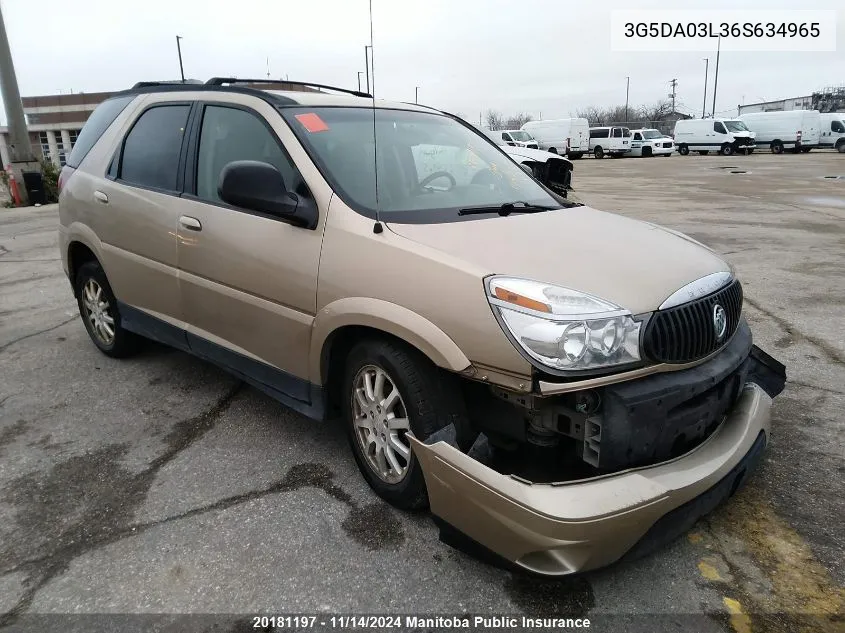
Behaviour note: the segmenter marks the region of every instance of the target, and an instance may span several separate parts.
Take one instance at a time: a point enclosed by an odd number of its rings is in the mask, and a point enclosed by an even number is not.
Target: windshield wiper
[[[560,209],[560,206],[551,206],[530,204],[522,201],[506,202],[501,205],[496,205],[460,208],[458,212],[459,215],[467,215],[491,213],[497,213],[501,216],[506,216],[513,212],[522,213],[530,213]]]

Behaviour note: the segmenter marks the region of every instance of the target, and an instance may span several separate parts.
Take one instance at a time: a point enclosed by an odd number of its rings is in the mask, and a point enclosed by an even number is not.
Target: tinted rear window
[[[176,189],[179,157],[190,105],[164,105],[151,107],[140,116],[125,139],[120,168],[119,178],[127,182],[147,187],[172,191]]]
[[[71,153],[66,163],[70,167],[77,168],[81,162],[111,124],[123,110],[136,96],[130,95],[108,99],[101,103],[93,112],[81,130]]]

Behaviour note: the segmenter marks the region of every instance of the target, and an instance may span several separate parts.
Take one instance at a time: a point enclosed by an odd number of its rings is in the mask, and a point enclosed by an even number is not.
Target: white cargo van
[[[825,148],[836,149],[840,152],[845,153],[845,112],[839,112],[835,113],[820,113],[820,130],[819,148]]]
[[[579,159],[586,153],[590,151],[589,142],[589,124],[585,118],[567,118],[526,122],[521,128],[532,135],[537,142],[540,149],[560,154],[564,154],[571,159]]]
[[[727,156],[740,152],[748,154],[752,152],[755,147],[755,136],[742,121],[718,118],[698,119],[677,120],[674,131],[674,140],[677,151],[682,155],[687,155],[691,151],[696,151],[703,156],[711,151],[715,151]]]
[[[801,151],[808,152],[819,145],[821,122],[819,112],[815,110],[790,110],[792,111],[758,112],[744,114],[739,117],[751,131],[755,132],[757,145],[763,147],[769,147],[773,153],[779,154],[788,149],[796,153]]]
[[[629,128],[618,126],[606,126],[604,127],[591,127],[589,131],[590,135],[589,150],[594,154],[595,158],[602,158],[607,154],[615,158],[620,157],[631,151],[631,133]]]
[[[509,146],[522,147],[532,149],[538,149],[539,147],[537,141],[527,132],[523,130],[502,130],[496,133],[502,134],[501,135],[502,140]]]

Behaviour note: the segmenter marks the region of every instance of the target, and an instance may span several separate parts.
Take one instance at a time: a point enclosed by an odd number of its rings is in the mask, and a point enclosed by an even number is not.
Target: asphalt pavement
[[[562,580],[539,580],[502,570],[443,545],[428,514],[398,512],[377,499],[358,474],[339,422],[312,423],[208,363],[152,343],[139,356],[123,361],[106,358],[88,341],[57,251],[57,208],[0,209],[0,615],[0,629],[73,627],[59,618],[40,620],[32,614],[230,614],[196,624],[203,630],[254,630],[248,614],[496,614],[589,617],[615,631],[842,631],[845,600],[845,417],[845,157],[828,151],[804,155],[583,160],[575,161],[574,194],[590,205],[679,229],[723,253],[736,267],[746,293],[745,312],[758,344],[787,365],[789,384],[774,404],[772,440],[762,467],[743,490],[684,537],[645,559]],[[603,245],[595,236],[597,258]]]

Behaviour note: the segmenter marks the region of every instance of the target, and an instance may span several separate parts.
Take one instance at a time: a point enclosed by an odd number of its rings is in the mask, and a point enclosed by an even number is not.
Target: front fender
[[[429,320],[412,311],[397,304],[377,299],[361,297],[349,297],[332,302],[319,311],[315,318],[312,333],[309,374],[313,383],[318,379],[323,383],[323,352],[333,333],[346,326],[362,326],[380,330],[397,337],[416,347],[438,366],[456,372],[466,370],[472,363],[449,336]]]

